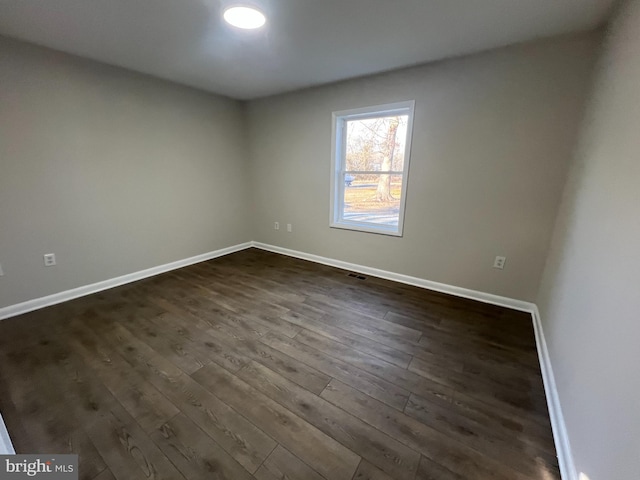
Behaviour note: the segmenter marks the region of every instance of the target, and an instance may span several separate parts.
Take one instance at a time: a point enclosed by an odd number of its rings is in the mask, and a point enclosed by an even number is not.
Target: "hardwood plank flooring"
[[[192,480],[197,479],[205,480],[235,478],[239,480],[250,479],[251,475],[209,436],[205,433],[192,421],[180,413],[156,431],[151,434],[151,439],[155,441],[166,455],[187,478]]]
[[[0,322],[0,406],[17,453],[78,453],[81,480],[177,479],[340,480],[546,480],[560,479],[530,318],[527,314],[371,277],[361,281],[338,269],[254,249],[250,249]]]
[[[183,480],[187,479],[174,466],[158,447],[142,430],[132,417],[127,414],[122,407],[116,407],[88,429],[88,434],[91,440],[115,477],[119,479],[129,478],[136,479],[143,479],[147,478]]]
[[[413,478],[419,461],[419,455],[387,435],[328,402],[288,382],[261,365],[251,364],[246,366],[239,372],[239,376],[248,383],[267,395],[358,454],[364,459],[368,460],[398,478],[409,479]]]
[[[278,446],[266,460],[255,475],[256,480],[279,480],[283,479],[296,480],[322,480],[323,478],[300,460],[281,446]]]
[[[370,463],[363,459],[360,464],[354,476],[354,480],[392,480],[392,477],[391,477]]]
[[[271,399],[236,376],[218,366],[210,365],[207,369],[195,373],[194,378],[229,404],[233,404],[234,408],[315,470],[328,479],[350,479],[360,458],[347,448],[308,422],[296,415],[278,402]]]

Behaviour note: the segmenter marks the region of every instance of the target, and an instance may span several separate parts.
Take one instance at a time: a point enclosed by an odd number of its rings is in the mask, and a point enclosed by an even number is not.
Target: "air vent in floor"
[[[366,277],[355,273],[349,273],[348,276],[351,277],[361,280],[366,280]]]

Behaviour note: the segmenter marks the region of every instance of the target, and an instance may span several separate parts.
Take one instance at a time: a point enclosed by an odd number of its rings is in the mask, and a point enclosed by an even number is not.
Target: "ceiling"
[[[233,0],[0,0],[0,33],[53,48],[239,99],[250,99],[335,81],[403,67],[533,39],[595,28],[606,21],[614,0],[251,0],[237,2]],[[267,14],[267,25],[258,31],[243,31],[227,25],[220,18],[224,7],[240,4],[256,5]]]

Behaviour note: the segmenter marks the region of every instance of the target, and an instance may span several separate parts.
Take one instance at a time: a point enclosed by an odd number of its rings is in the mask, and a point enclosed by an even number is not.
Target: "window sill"
[[[389,228],[379,227],[375,227],[370,224],[346,223],[347,222],[341,223],[333,222],[329,224],[331,228],[343,229],[348,230],[384,235],[398,237],[403,237],[402,229],[400,228],[397,230]]]

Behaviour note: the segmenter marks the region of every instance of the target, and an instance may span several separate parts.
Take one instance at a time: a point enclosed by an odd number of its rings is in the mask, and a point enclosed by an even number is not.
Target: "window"
[[[333,163],[332,176],[331,227],[342,228],[398,236],[402,235],[409,161],[414,102],[410,101],[333,113]]]

